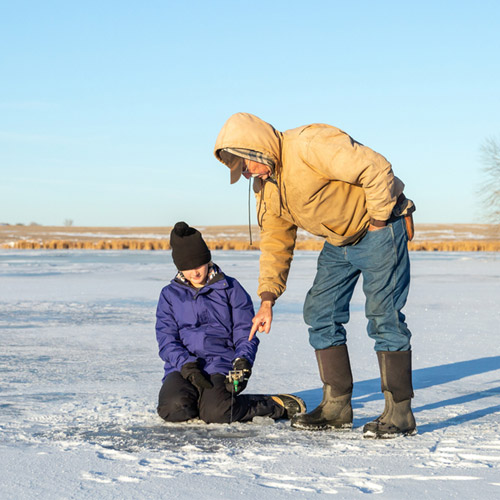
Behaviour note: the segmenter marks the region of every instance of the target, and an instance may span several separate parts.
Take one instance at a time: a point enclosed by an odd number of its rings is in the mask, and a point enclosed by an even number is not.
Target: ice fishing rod
[[[226,381],[232,384],[231,387],[232,388],[231,395],[230,419],[230,425],[233,421],[233,404],[234,396],[238,391],[240,381],[244,380],[245,375],[244,370],[231,370],[226,377]]]

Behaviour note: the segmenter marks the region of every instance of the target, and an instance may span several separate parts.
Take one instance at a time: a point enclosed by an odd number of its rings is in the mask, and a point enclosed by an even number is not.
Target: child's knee
[[[206,409],[200,413],[200,417],[206,424],[213,423],[231,423],[231,417],[229,412],[224,411],[219,408],[213,408],[211,409]]]
[[[163,399],[159,404],[157,410],[159,416],[166,421],[175,422],[179,422],[198,417],[198,411],[197,402],[187,395],[180,393],[167,399]]]
[[[200,405],[200,412],[199,417],[206,423],[231,423],[231,409],[230,400],[228,401],[216,401],[204,402],[205,404]]]

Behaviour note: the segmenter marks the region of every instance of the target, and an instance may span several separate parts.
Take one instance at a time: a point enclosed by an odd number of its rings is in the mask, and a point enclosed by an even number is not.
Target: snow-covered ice
[[[355,380],[354,401],[355,422],[353,431],[305,432],[291,429],[288,422],[263,419],[253,423],[225,425],[165,424],[154,412],[162,375],[162,363],[158,356],[154,330],[155,308],[160,289],[175,275],[169,252],[4,251],[0,251],[0,497],[4,500],[37,497],[51,499],[120,498],[314,498],[318,496],[356,498],[365,494],[382,494],[384,498],[500,498],[500,354],[498,346],[500,315],[500,255],[483,253],[420,253],[411,255],[413,280],[406,315],[413,334],[415,398],[413,404],[419,430],[418,436],[385,441],[362,439],[362,425],[380,413],[383,405],[373,344],[366,334],[362,291],[359,286],[353,298],[348,336]],[[317,252],[296,253],[286,294],[277,302],[272,332],[263,336],[248,392],[296,392],[313,408],[321,399],[320,381],[301,312],[304,296],[314,277]],[[258,252],[213,252],[214,259],[228,275],[236,276],[256,298]]]

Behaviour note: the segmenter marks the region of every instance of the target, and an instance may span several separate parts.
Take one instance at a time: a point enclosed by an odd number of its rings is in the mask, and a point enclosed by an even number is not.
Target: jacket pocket
[[[230,349],[229,343],[229,339],[221,337],[206,335],[203,340],[203,348],[204,352],[209,353],[213,355],[223,355],[227,353]]]

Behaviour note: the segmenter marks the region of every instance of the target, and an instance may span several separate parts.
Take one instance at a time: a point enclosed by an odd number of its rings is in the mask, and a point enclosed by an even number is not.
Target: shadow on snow
[[[418,369],[413,371],[413,383],[415,391],[456,381],[468,377],[500,369],[500,356],[492,356],[431,367]],[[423,433],[465,423],[500,411],[500,404],[450,418],[444,421],[430,423],[419,426],[419,433]],[[383,400],[383,396],[380,390],[380,378],[354,382],[353,401],[353,408],[362,408],[365,403],[376,400]],[[465,404],[485,398],[500,395],[500,387],[471,393],[413,408],[414,413],[455,405]],[[306,403],[309,409],[316,407],[322,399],[322,387],[297,393]],[[372,418],[355,419],[355,426],[362,426]]]

